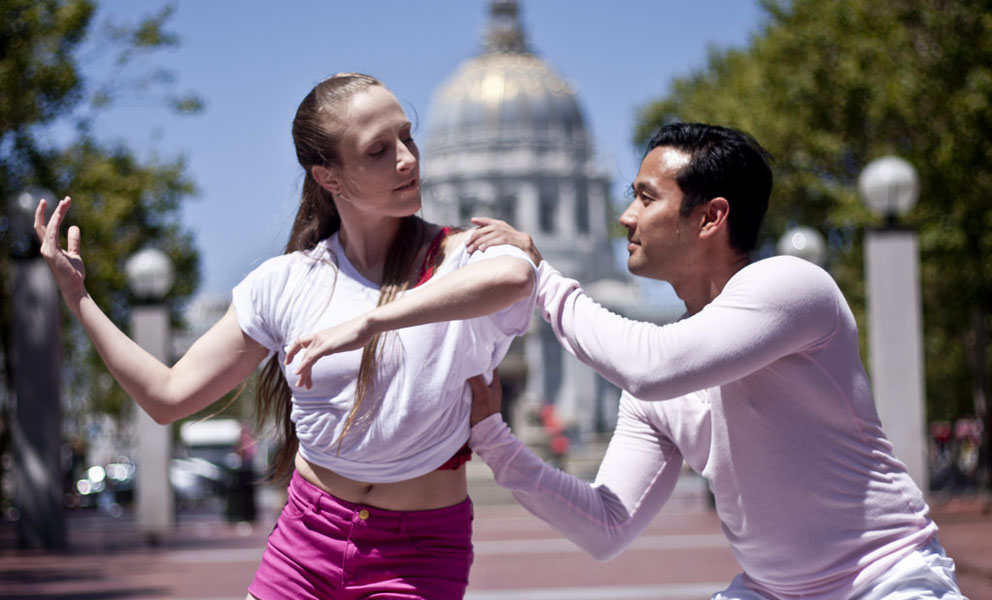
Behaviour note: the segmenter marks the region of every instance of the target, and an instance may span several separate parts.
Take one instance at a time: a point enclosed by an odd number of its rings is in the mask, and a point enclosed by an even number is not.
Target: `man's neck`
[[[673,284],[676,293],[686,306],[687,312],[692,315],[700,311],[721,293],[732,276],[750,263],[750,257],[745,253],[736,253],[728,260],[718,261],[715,266],[703,269],[700,276],[688,281]]]

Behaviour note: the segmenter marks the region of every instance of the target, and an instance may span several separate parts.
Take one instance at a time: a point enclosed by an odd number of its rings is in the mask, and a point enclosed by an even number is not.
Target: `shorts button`
[[[364,521],[368,519],[370,515],[368,510],[364,509],[361,509],[358,514],[359,518]]]

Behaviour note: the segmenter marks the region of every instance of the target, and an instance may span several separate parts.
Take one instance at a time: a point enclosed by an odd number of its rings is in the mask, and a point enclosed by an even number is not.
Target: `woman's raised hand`
[[[41,252],[52,272],[64,298],[70,306],[86,293],[84,284],[85,268],[80,255],[80,229],[76,226],[70,226],[67,235],[67,249],[62,249],[60,242],[60,229],[65,216],[71,205],[71,199],[67,196],[57,206],[47,224],[45,222],[46,200],[42,199],[36,209],[34,224],[35,232],[41,243]]]
[[[478,227],[470,231],[466,246],[469,252],[482,251],[491,246],[504,244],[514,246],[525,252],[537,266],[541,263],[542,257],[535,245],[530,235],[515,229],[504,221],[485,217],[473,217],[470,221]]]
[[[361,316],[318,332],[297,338],[286,349],[285,365],[291,364],[295,355],[301,351],[300,360],[294,371],[298,377],[295,386],[308,389],[312,387],[312,366],[319,358],[333,354],[363,348],[372,338],[374,333],[366,316]]]

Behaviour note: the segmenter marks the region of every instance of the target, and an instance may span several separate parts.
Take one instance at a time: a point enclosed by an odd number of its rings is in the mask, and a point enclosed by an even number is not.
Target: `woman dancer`
[[[58,234],[72,200],[64,198],[46,226],[42,200],[34,222],[45,256],[71,312],[79,319],[113,376],[156,422],[168,423],[200,411],[242,382],[266,359],[257,400],[261,413],[282,419],[285,444],[276,469],[293,467],[288,497],[248,592],[253,598],[459,598],[465,593],[471,561],[471,508],[464,471],[471,396],[465,379],[482,372],[488,377],[505,354],[512,337],[525,331],[534,307],[534,266],[521,251],[505,246],[469,255],[463,234],[425,222],[416,215],[421,206],[418,150],[411,135],[411,125],[395,97],[376,78],[345,72],[321,82],[301,101],[292,128],[298,160],[305,172],[302,199],[284,255],[267,260],[234,288],[231,309],[170,368],[139,348],[107,318],[86,292],[79,229],[70,226],[64,250]],[[438,320],[436,312],[456,321],[426,324]]]

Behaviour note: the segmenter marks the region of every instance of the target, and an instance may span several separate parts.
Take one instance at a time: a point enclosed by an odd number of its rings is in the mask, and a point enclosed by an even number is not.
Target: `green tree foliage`
[[[144,69],[135,76],[131,72],[137,58],[178,43],[164,27],[171,13],[169,6],[135,24],[106,23],[100,29],[94,26],[95,5],[89,0],[4,0],[0,6],[0,199],[4,199],[0,222],[0,302],[0,342],[6,350],[9,337],[9,254],[19,243],[13,234],[7,198],[27,188],[49,189],[57,199],[70,194],[74,202],[68,221],[81,227],[88,291],[118,325],[127,330],[131,309],[122,267],[128,256],[148,244],[164,250],[176,264],[177,282],[170,294],[177,324],[181,303],[192,295],[199,282],[199,259],[191,235],[180,222],[181,203],[195,192],[182,159],[161,162],[142,160],[123,143],[100,140],[92,132],[94,120],[120,100],[147,99],[151,108],[195,113],[202,105],[195,96],[177,97],[170,92],[174,78],[171,73]],[[117,414],[128,404],[125,393],[111,379],[76,322],[67,318],[63,339],[67,384],[62,387],[76,410],[95,410]],[[108,65],[106,79],[95,81],[83,76],[93,60]],[[70,132],[66,137],[51,134],[57,126]]]
[[[700,121],[731,125],[751,132],[773,155],[776,180],[771,207],[763,233],[764,252],[771,253],[775,240],[790,224],[814,225],[826,235],[830,250],[829,269],[845,290],[862,321],[863,292],[862,229],[880,224],[856,195],[856,177],[869,161],[887,153],[902,156],[918,169],[922,186],[920,202],[903,223],[919,231],[925,330],[924,348],[929,418],[950,419],[982,409],[980,398],[988,396],[987,330],[992,299],[992,149],[987,137],[992,127],[992,7],[987,0],[763,0],[764,24],[744,49],[712,50],[705,68],[675,81],[669,94],[643,108],[634,138],[641,145],[659,125],[675,120]]]

